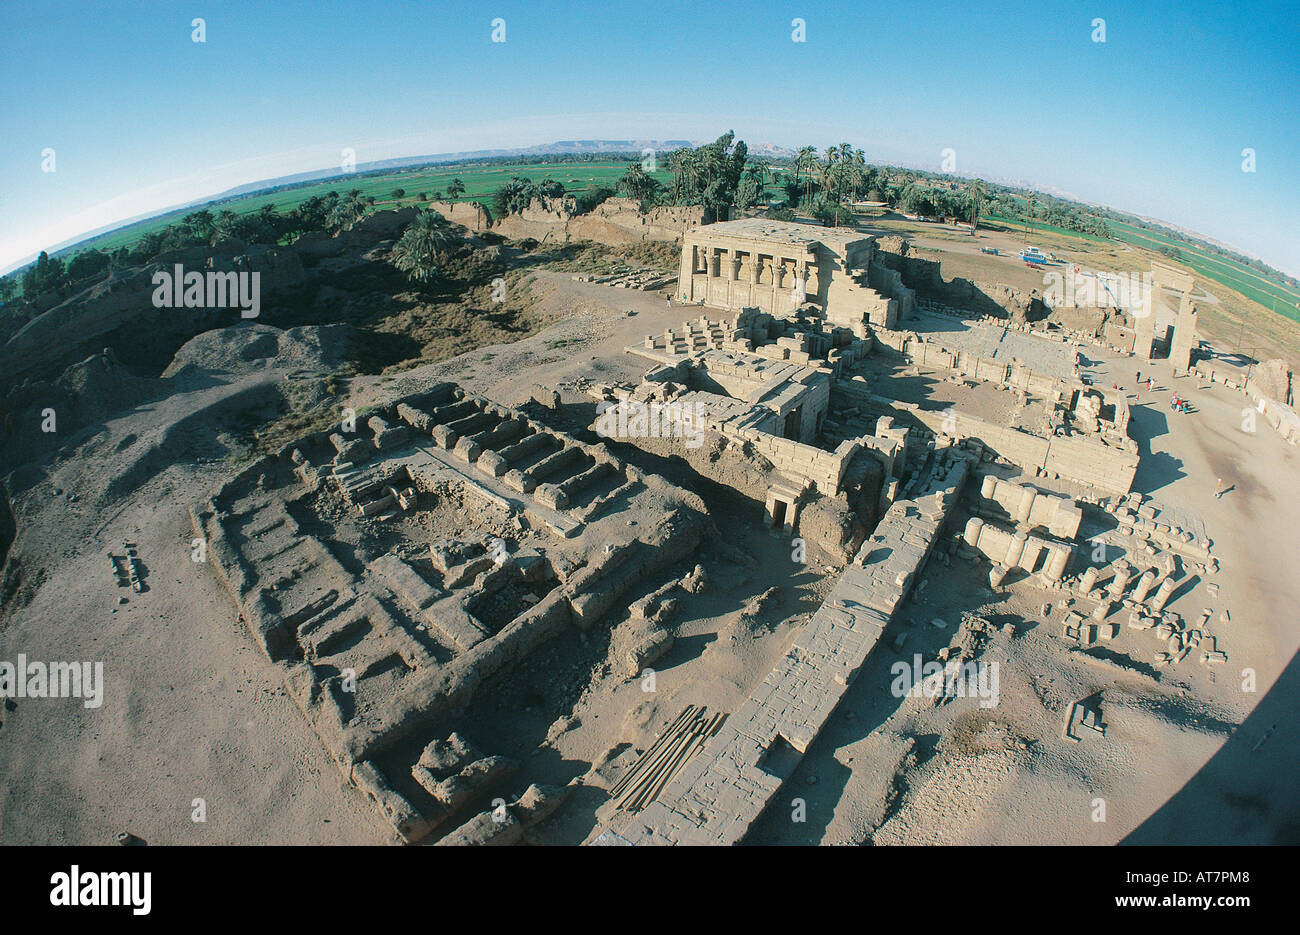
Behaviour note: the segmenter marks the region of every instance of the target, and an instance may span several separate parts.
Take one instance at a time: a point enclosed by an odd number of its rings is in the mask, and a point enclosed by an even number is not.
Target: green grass
[[[537,164],[448,164],[416,169],[402,169],[371,177],[345,176],[281,191],[246,195],[185,209],[102,234],[60,251],[55,255],[64,256],[93,247],[107,252],[133,243],[146,233],[158,232],[190,212],[206,209],[215,213],[228,209],[239,215],[254,213],[270,203],[281,213],[286,213],[308,198],[336,191],[341,195],[355,188],[376,199],[372,210],[388,210],[398,207],[422,204],[418,196],[423,191],[432,199],[435,191],[445,191],[452,178],[459,178],[467,189],[456,201],[490,201],[491,194],[516,175],[536,181],[549,177],[562,183],[568,193],[579,194],[590,188],[603,186],[613,188],[629,166],[627,162],[607,161],[588,163]],[[662,167],[651,173],[660,183],[671,184],[671,172]],[[394,199],[391,194],[397,187],[406,190],[402,199]]]
[[[1018,219],[1004,217],[997,215],[987,215],[980,218],[982,225],[986,220],[1001,224],[1009,230],[1026,232],[1031,235],[1035,233],[1052,233],[1099,243],[1105,243],[1108,239],[1096,235],[1068,229],[1036,221],[1028,225]]]
[[[1119,240],[1150,250],[1171,247],[1179,251],[1182,264],[1211,280],[1234,290],[1246,297],[1291,319],[1300,321],[1300,293],[1271,280],[1259,271],[1230,259],[1216,255],[1197,246],[1169,236],[1158,230],[1150,230],[1122,222],[1108,221]]]

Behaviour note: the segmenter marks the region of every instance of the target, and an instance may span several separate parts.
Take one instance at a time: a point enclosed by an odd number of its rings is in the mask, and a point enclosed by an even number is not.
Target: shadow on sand
[[[1244,844],[1300,844],[1300,794],[1297,790],[1296,764],[1300,761],[1300,735],[1294,715],[1296,699],[1300,692],[1300,654],[1296,655],[1246,720],[1230,736],[1216,755],[1156,812],[1121,842],[1138,845],[1161,844],[1205,845]],[[1240,671],[1226,666],[1219,671],[1224,679],[1241,679]]]

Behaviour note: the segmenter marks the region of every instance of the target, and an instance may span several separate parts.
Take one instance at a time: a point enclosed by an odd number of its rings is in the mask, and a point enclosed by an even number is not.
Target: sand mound
[[[346,325],[305,326],[284,330],[263,324],[249,323],[205,332],[184,343],[164,372],[163,377],[174,377],[189,370],[241,374],[271,366],[294,370],[335,371],[343,365],[353,329]]]

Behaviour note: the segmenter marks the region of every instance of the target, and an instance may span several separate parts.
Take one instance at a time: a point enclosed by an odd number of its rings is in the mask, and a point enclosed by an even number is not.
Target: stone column
[[[1161,584],[1149,606],[1153,612],[1160,613],[1175,589],[1176,585],[1172,578],[1166,578]]]
[[[1008,567],[1016,567],[1019,563],[1023,554],[1028,537],[1027,533],[1020,531],[1014,534],[1008,547],[1004,562]]]
[[[793,297],[795,305],[803,304],[807,297],[807,266],[806,261],[800,259],[795,261],[795,281],[793,284]]]
[[[1127,565],[1121,565],[1116,569],[1115,574],[1109,586],[1109,593],[1111,600],[1116,601],[1121,599],[1128,582],[1130,571]]]
[[[1037,492],[1034,488],[1026,486],[1022,488],[1022,492],[1015,516],[1016,522],[1021,523],[1029,522],[1028,521]]]
[[[1027,540],[1018,563],[1027,571],[1031,571],[1037,562],[1038,557],[1043,550],[1043,543],[1038,540]]]
[[[684,240],[679,268],[678,285],[677,290],[679,294],[690,297],[695,269],[696,248],[688,240]]]
[[[808,295],[813,296],[818,294],[820,284],[818,274],[818,270],[815,257],[808,257],[805,261],[805,272],[806,291]]]
[[[1132,593],[1132,597],[1135,603],[1141,604],[1146,600],[1152,589],[1155,585],[1156,573],[1154,569],[1147,569],[1140,577],[1135,585]]]
[[[1056,548],[1052,552],[1045,570],[1045,575],[1048,580],[1054,582],[1060,581],[1065,574],[1071,554],[1070,550],[1066,548]]]
[[[1079,586],[1080,592],[1085,595],[1089,594],[1095,586],[1099,573],[1098,567],[1090,566],[1083,574]]]

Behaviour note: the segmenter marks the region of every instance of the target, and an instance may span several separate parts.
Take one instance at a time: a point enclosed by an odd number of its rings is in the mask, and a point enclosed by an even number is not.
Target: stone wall
[[[873,393],[867,383],[850,380],[837,380],[832,391],[837,407],[855,407],[874,416],[893,416],[903,423],[920,424],[936,435],[950,435],[960,440],[973,439],[994,455],[1019,466],[1030,476],[1057,476],[1113,493],[1125,493],[1130,489],[1140,459],[1137,453],[1106,444],[1101,439],[1088,436],[1062,436],[1042,437],[954,410],[949,412],[923,410],[917,404],[896,401]]]
[[[1011,522],[1032,528],[1042,526],[1056,538],[1075,539],[1082,520],[1082,510],[1073,500],[1040,491],[1035,488],[999,478],[990,474],[984,476],[980,486],[981,513],[987,516],[1001,515]]]
[[[951,307],[965,310],[976,316],[990,316],[1021,321],[1043,318],[1048,311],[1038,290],[1027,292],[1001,283],[974,281],[959,277],[946,281],[942,278],[940,261],[912,256],[887,248],[897,244],[883,240],[877,254],[879,262],[884,266],[899,273],[903,284],[919,296]]]
[[[974,379],[990,382],[1011,390],[1023,390],[1037,396],[1050,399],[1060,382],[1048,375],[1037,372],[1018,362],[1005,363],[966,352],[951,350],[911,332],[896,331],[892,332],[883,331],[876,334],[877,341],[901,354],[914,364],[930,367],[950,369]]]
[[[703,224],[704,208],[700,206],[658,206],[643,214],[634,200],[615,196],[606,200],[589,212],[569,219],[566,224],[566,236],[572,240],[584,240],[616,245],[646,242],[675,242],[687,231]]]
[[[611,197],[585,214],[576,214],[576,201],[570,195],[562,199],[535,199],[523,213],[498,219],[490,228],[495,232],[512,239],[532,238],[541,241],[590,241],[617,246],[646,242],[676,242],[684,232],[702,224],[704,208],[697,206],[660,206],[643,213],[636,201],[622,197]]]
[[[433,201],[428,203],[428,208],[437,211],[450,221],[465,227],[471,232],[476,233],[489,229],[493,223],[489,210],[478,201],[456,202]]]

